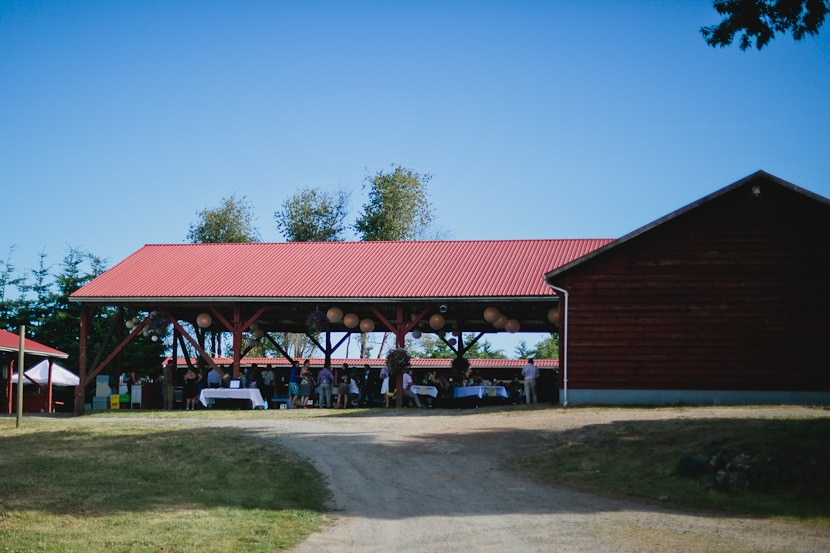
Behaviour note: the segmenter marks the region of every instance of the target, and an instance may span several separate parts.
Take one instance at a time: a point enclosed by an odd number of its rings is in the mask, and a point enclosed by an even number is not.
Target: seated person
[[[420,408],[422,405],[418,396],[411,389],[413,382],[411,371],[405,371],[403,374],[403,384],[404,396],[414,401],[415,405]]]
[[[445,376],[441,375],[436,377],[433,382],[438,391],[438,397],[452,397],[452,385],[449,381]]]

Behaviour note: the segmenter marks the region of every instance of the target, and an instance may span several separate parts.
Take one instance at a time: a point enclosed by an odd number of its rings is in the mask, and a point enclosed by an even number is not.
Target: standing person
[[[272,367],[269,363],[267,366],[267,370],[262,378],[261,391],[266,402],[270,402],[274,398],[276,390],[275,389],[275,380],[276,376]]]
[[[396,383],[391,381],[393,380],[388,374],[383,378],[381,387],[380,392],[383,397],[384,401],[384,407],[388,408],[390,405],[390,399],[395,398],[397,390],[396,387]]]
[[[326,365],[318,372],[317,379],[317,384],[319,385],[318,406],[320,408],[332,408],[332,403],[331,397],[332,395],[332,385],[334,382],[334,375],[328,366]]]
[[[300,396],[299,377],[300,369],[296,360],[292,360],[288,383],[288,408],[291,409],[297,407],[296,403]]]
[[[175,362],[171,357],[165,365],[163,369],[164,401],[164,409],[171,410],[174,408],[175,384],[175,374],[176,366]]]
[[[186,410],[195,410],[196,401],[199,391],[198,383],[202,380],[202,375],[191,368],[189,368],[185,376],[184,389],[184,394],[186,402]]]
[[[361,378],[360,398],[357,401],[357,407],[372,407],[372,393],[369,389],[369,381],[372,377],[372,368],[367,364],[363,366],[363,374]]]
[[[358,402],[361,392],[358,380],[358,374],[354,373],[349,376],[349,381],[348,398],[345,407],[348,408],[352,403],[354,406],[358,406]]]
[[[299,375],[300,406],[304,408],[307,407],[310,396],[315,387],[314,379],[310,369],[310,361],[305,360]]]
[[[538,399],[536,389],[536,384],[539,374],[538,368],[535,366],[533,358],[529,358],[526,365],[522,368],[522,375],[524,380],[525,396],[526,404],[538,403]]]
[[[347,408],[349,401],[348,395],[349,395],[350,382],[349,367],[347,363],[344,363],[340,371],[338,387],[338,395],[335,404],[335,408]]]
[[[211,369],[208,373],[207,378],[208,388],[218,388],[222,387],[222,376],[215,370]]]

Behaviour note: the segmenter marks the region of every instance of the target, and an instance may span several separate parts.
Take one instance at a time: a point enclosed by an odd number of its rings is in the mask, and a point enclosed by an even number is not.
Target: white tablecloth
[[[199,401],[206,407],[210,404],[210,400],[220,398],[241,399],[245,399],[250,401],[253,409],[264,407],[264,401],[259,390],[255,388],[242,388],[238,389],[220,388],[205,388],[200,392]]]
[[[435,386],[417,385],[411,385],[410,389],[414,394],[419,395],[426,395],[430,396],[434,398],[438,396],[438,391]]]
[[[457,398],[475,396],[480,398],[487,397],[499,397],[508,398],[509,396],[505,386],[465,386],[463,387],[455,387],[453,390],[453,397]]]

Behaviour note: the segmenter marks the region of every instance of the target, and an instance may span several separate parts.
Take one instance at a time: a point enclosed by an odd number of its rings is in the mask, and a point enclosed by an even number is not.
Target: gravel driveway
[[[322,411],[286,413],[284,417],[266,420],[214,421],[210,423],[244,427],[310,460],[325,477],[333,494],[331,524],[292,551],[299,553],[339,552],[343,553],[486,552],[696,552],[712,551],[751,552],[761,551],[830,552],[830,534],[804,527],[733,516],[709,516],[679,512],[542,485],[502,468],[506,455],[532,446],[540,436],[586,425],[620,421],[710,417],[756,417],[774,414],[790,416],[830,416],[827,410],[777,407],[765,408],[611,409],[547,409],[500,412],[405,410],[379,410],[371,416],[324,416]]]

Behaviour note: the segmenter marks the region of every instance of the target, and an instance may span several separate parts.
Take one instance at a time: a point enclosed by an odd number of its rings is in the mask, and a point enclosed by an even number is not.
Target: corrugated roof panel
[[[68,354],[56,349],[39,343],[28,338],[24,338],[24,353],[44,357],[68,358]],[[19,335],[0,329],[0,351],[15,352],[19,352]]]
[[[544,283],[543,274],[611,242],[606,239],[582,240],[432,241],[386,242],[192,244],[146,245],[74,293],[73,298],[181,297],[360,298],[381,298],[523,296],[551,295],[551,291]]]

